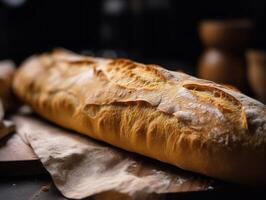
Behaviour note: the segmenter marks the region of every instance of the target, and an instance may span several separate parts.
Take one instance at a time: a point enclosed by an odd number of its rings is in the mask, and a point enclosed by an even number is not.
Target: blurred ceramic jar
[[[217,82],[223,84],[227,84],[232,85],[244,91],[247,84],[246,79],[246,71],[244,55],[244,51],[251,37],[252,32],[253,28],[253,23],[249,20],[205,20],[200,24],[199,28],[199,32],[200,38],[206,48],[199,60],[198,76],[201,78],[206,79]]]

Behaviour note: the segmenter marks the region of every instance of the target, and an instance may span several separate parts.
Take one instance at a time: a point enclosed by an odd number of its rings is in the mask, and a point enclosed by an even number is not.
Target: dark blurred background
[[[74,51],[98,54],[107,50],[115,50],[118,56],[129,57],[140,61],[173,60],[178,60],[179,63],[191,66],[195,66],[203,47],[199,40],[197,28],[200,21],[207,18],[218,19],[248,18],[256,21],[256,35],[250,46],[263,49],[266,47],[265,36],[265,21],[266,1],[262,0],[234,1],[198,1],[186,0],[182,1],[174,0],[88,0],[68,0],[63,1],[57,0],[0,0],[0,59],[13,59],[18,63],[26,57],[34,53],[50,50],[55,47],[63,47]],[[112,54],[112,51],[107,51],[107,54]]]

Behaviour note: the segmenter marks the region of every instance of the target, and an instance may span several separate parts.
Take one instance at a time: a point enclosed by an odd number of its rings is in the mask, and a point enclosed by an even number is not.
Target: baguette
[[[24,62],[16,74],[13,86],[16,93],[22,100],[32,106],[35,111],[47,119],[57,124],[129,151],[134,152],[171,164],[183,169],[195,172],[223,180],[252,185],[266,186],[266,106],[261,103],[227,87],[209,81],[203,80],[178,72],[169,71],[156,65],[145,65],[125,59],[105,59],[81,56],[64,50],[56,50],[51,53],[47,53],[37,56],[33,56]]]

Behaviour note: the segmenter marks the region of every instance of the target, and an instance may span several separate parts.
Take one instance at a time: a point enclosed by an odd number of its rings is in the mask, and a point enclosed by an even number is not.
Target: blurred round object
[[[247,55],[248,69],[248,76],[249,82],[251,86],[258,98],[260,100],[264,103],[266,103],[266,51],[256,50],[251,50],[249,51],[248,51],[246,57]]]
[[[205,20],[200,23],[199,30],[200,37],[203,44],[207,46],[208,47],[215,47],[229,50],[231,49],[235,50],[236,49],[240,49],[245,46],[246,46],[250,39],[251,34],[254,27],[254,23],[251,21],[247,19],[241,19],[237,20]]]
[[[12,110],[13,106],[14,108],[14,103],[12,89],[12,82],[15,71],[15,64],[11,61],[0,61],[0,98],[2,102],[4,110],[7,111]]]
[[[1,61],[0,64],[0,98],[4,98],[8,94],[11,89],[12,82],[13,76],[15,72],[15,67],[13,62],[11,61]]]
[[[245,82],[244,83],[245,78],[244,61],[240,58],[230,54],[214,49],[208,49],[201,57],[199,61],[199,68],[198,75],[200,78],[210,80],[219,83],[224,84],[228,84],[238,88],[241,90],[244,90]]]

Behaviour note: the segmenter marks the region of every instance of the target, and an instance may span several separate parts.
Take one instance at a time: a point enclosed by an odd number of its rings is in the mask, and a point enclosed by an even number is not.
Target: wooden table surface
[[[43,167],[41,163],[30,147],[30,146],[25,143],[18,134],[14,133],[13,133],[0,140],[0,176],[13,176],[30,175],[43,174],[47,173],[46,171]]]

